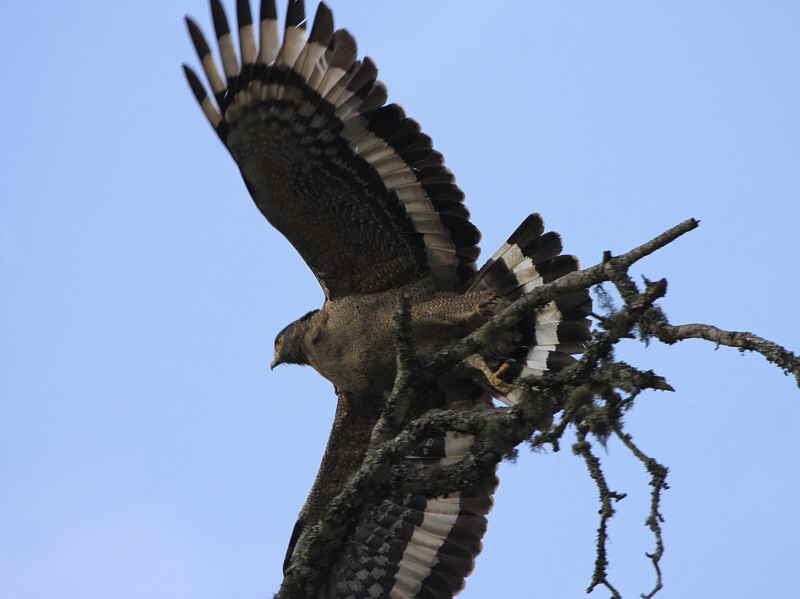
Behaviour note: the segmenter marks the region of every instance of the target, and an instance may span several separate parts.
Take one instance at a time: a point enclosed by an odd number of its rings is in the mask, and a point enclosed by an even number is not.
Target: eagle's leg
[[[503,379],[503,375],[508,371],[510,367],[508,363],[504,361],[495,371],[488,365],[482,356],[476,354],[464,359],[467,364],[481,373],[487,385],[496,392],[501,395],[506,395],[510,394],[514,386]]]

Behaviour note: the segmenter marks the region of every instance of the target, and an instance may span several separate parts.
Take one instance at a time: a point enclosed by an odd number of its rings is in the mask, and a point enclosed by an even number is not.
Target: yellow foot
[[[513,385],[503,380],[502,377],[510,368],[509,363],[503,363],[495,372],[489,367],[481,356],[474,355],[466,359],[469,364],[481,372],[490,386],[497,390],[501,395],[508,395],[514,389]]]

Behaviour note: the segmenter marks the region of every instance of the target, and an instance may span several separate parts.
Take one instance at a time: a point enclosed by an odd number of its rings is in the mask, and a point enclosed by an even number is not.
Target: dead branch
[[[647,554],[656,572],[656,584],[644,598],[651,599],[663,586],[660,560],[664,550],[661,528],[661,498],[666,486],[667,469],[641,451],[624,430],[622,416],[644,389],[673,390],[667,381],[650,370],[642,370],[613,359],[613,349],[620,341],[638,336],[644,341],[655,338],[668,344],[687,338],[699,338],[759,353],[800,380],[800,360],[787,349],[749,333],[730,333],[709,325],[671,325],[663,311],[654,303],[666,295],[667,281],[646,282],[642,292],[628,274],[629,266],[699,226],[693,218],[672,228],[639,247],[615,257],[607,253],[601,263],[545,284],[519,299],[473,333],[446,348],[423,365],[416,356],[410,332],[410,309],[404,298],[397,313],[397,377],[372,436],[372,444],[362,464],[317,523],[299,542],[277,598],[284,599],[317,597],[363,509],[393,494],[411,493],[434,497],[467,488],[492,475],[497,462],[526,440],[535,449],[549,443],[556,450],[571,424],[578,438],[572,450],[583,459],[599,491],[601,520],[598,528],[594,571],[588,591],[602,584],[618,598],[619,594],[607,579],[607,526],[615,510],[611,504],[625,496],[609,490],[598,458],[591,451],[588,435],[594,435],[602,441],[611,434],[617,435],[635,458],[642,462],[650,474],[651,504],[646,524],[654,535],[656,551]],[[511,408],[490,408],[475,411],[441,410],[419,411],[418,406],[435,377],[445,375],[471,355],[490,349],[496,336],[514,325],[518,320],[562,294],[588,288],[610,280],[625,302],[601,317],[599,330],[576,364],[557,372],[519,380],[514,383],[524,391],[518,404]],[[402,460],[430,437],[447,430],[474,435],[476,442],[469,456],[436,472],[435,478],[405,467]]]
[[[617,599],[622,597],[607,578],[607,570],[608,562],[606,548],[608,538],[607,529],[608,522],[615,512],[612,503],[624,499],[626,495],[610,491],[599,459],[591,452],[591,445],[586,439],[588,430],[583,426],[577,433],[578,442],[573,445],[573,452],[583,458],[589,473],[597,488],[601,505],[600,514],[600,522],[597,530],[595,567],[591,582],[586,592],[591,593],[597,585],[602,584],[612,591],[613,597]]]
[[[421,374],[415,352],[411,328],[411,314],[410,301],[407,295],[403,294],[400,298],[400,304],[395,314],[396,338],[397,353],[396,358],[396,373],[393,388],[384,405],[381,417],[376,424],[371,435],[370,447],[376,447],[394,437],[400,430],[405,421],[417,387],[421,382],[420,378]]]
[[[647,594],[641,594],[642,599],[651,599],[663,586],[662,574],[660,566],[660,561],[664,552],[664,547],[661,528],[661,524],[664,520],[660,510],[661,492],[669,488],[666,482],[668,469],[641,451],[633,441],[631,435],[623,432],[619,425],[614,425],[614,432],[636,458],[642,462],[650,475],[651,496],[650,511],[645,523],[654,534],[656,547],[655,552],[645,554],[652,562],[656,575],[656,581],[652,590]]]
[[[786,373],[794,375],[798,387],[800,387],[800,357],[773,342],[769,341],[749,332],[726,331],[711,325],[698,324],[671,325],[664,319],[658,319],[648,325],[645,331],[664,343],[670,345],[686,339],[703,339],[721,345],[738,348],[742,351],[753,351],[759,353],[766,359],[780,368]]]

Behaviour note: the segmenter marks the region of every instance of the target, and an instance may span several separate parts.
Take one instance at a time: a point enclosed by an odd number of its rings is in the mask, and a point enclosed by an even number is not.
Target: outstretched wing
[[[473,570],[476,556],[480,553],[487,524],[486,516],[493,505],[493,495],[498,483],[493,468],[489,470],[477,484],[445,496],[433,497],[417,494],[390,496],[365,508],[332,571],[326,596],[337,599],[373,598],[379,599],[450,599],[464,587],[465,579]],[[437,471],[462,459],[469,454],[475,437],[448,432],[429,440],[424,458],[417,458],[418,475],[427,479],[435,479]]]
[[[330,571],[324,596],[333,599],[401,599],[450,598],[463,588],[465,579],[473,569],[476,556],[480,553],[497,481],[492,464],[485,464],[486,472],[475,484],[445,496],[431,497],[417,493],[404,493],[390,488],[386,496],[363,507],[354,528],[347,533],[340,555]],[[290,566],[294,549],[303,536],[319,519],[361,464],[368,446],[372,429],[380,414],[382,398],[340,393],[332,431],[316,480],[293,531],[284,563],[284,572]],[[458,462],[470,454],[476,441],[475,436],[443,431],[425,440],[414,455],[407,458],[403,467],[415,480],[434,480],[441,469]]]
[[[316,478],[294,527],[284,560],[283,568],[285,572],[289,565],[296,545],[306,531],[317,523],[331,502],[339,493],[345,484],[361,465],[369,445],[371,432],[380,414],[383,404],[383,397],[343,393],[337,392],[338,399],[334,420],[325,451]]]
[[[212,15],[224,71],[223,80],[199,27],[187,16],[188,28],[215,99],[210,98],[196,74],[184,64],[185,74],[202,110],[238,164],[251,195],[261,212],[295,247],[321,283],[328,298],[375,292],[397,287],[430,274],[442,288],[461,289],[474,273],[480,235],[463,204],[464,196],[427,134],[395,104],[384,105],[387,99],[386,87],[377,80],[377,69],[370,59],[357,60],[356,42],[346,30],[334,31],[332,11],[321,2],[308,36],[303,1],[289,0],[284,38],[280,44],[274,0],[261,0],[260,44],[257,48],[248,0],[237,1],[241,67],[234,47],[225,12],[219,0],[211,0]]]

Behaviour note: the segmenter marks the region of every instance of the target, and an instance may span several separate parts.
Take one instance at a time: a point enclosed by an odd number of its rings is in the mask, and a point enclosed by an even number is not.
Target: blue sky
[[[208,8],[202,0],[55,3],[33,0],[0,7],[6,30],[1,39],[5,158],[0,164],[0,272],[5,283],[0,302],[0,521],[2,598],[265,598],[278,587],[284,546],[321,457],[335,402],[331,386],[307,368],[268,369],[274,333],[321,302],[322,292],[291,246],[256,213],[235,167],[194,104],[179,70],[181,61],[197,64],[180,19],[190,12],[209,30]],[[635,272],[671,282],[665,308],[674,322],[711,322],[725,328],[750,330],[798,350],[800,341],[796,304],[800,171],[799,4],[790,1],[428,2],[369,3],[331,0],[338,26],[347,26],[376,61],[393,99],[422,124],[457,175],[488,256],[529,212],[539,211],[587,266],[599,260],[603,250],[624,251],[690,216],[703,220],[701,228],[640,264]],[[618,356],[666,376],[678,392],[645,394],[627,419],[629,430],[646,450],[670,467],[671,490],[665,497],[665,597],[787,596],[794,587],[798,553],[796,434],[800,425],[800,399],[794,383],[761,358],[697,341],[674,347],[626,345]],[[558,454],[527,454],[500,469],[502,481],[482,556],[463,596],[580,597],[591,575],[597,509],[594,489],[580,462],[566,450]],[[653,548],[644,523],[649,488],[639,464],[612,441],[603,453],[611,486],[628,494],[611,526],[611,577],[627,598],[648,590],[653,576],[643,553]]]

